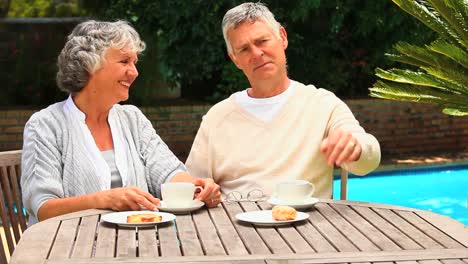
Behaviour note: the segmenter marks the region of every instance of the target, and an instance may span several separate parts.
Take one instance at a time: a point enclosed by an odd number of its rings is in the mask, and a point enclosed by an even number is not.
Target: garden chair
[[[0,263],[7,263],[7,256],[11,256],[14,250],[15,246],[18,242],[22,234],[27,227],[27,217],[24,211],[22,204],[20,185],[21,169],[20,170],[21,158],[21,150],[17,150],[13,151],[8,151],[0,152],[0,218],[6,241],[6,245],[4,245],[0,237]]]

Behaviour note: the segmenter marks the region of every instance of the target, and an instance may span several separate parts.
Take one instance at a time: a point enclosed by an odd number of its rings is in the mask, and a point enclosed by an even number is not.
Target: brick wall
[[[363,127],[377,138],[381,145],[382,153],[383,157],[398,157],[398,155],[407,154],[452,153],[464,151],[468,151],[468,117],[455,117],[442,114],[439,108],[432,105],[373,99],[374,100],[355,100],[347,101],[347,103]]]
[[[367,99],[365,100],[350,100],[346,101],[358,120],[366,130],[376,136],[381,145],[383,157],[393,157],[406,154],[425,154],[442,152],[451,153],[468,150],[468,117],[453,117],[442,114],[437,107],[429,105],[398,102],[385,100]],[[203,114],[209,109],[210,105],[189,105],[183,106],[144,107],[140,108],[152,122],[158,133],[178,157],[185,161]],[[35,110],[0,110],[0,151],[7,150],[20,149],[22,145],[22,131],[25,123],[29,117]]]

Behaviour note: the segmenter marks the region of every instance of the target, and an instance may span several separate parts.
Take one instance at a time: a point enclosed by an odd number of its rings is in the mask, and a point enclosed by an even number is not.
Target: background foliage
[[[392,0],[401,8],[422,22],[434,31],[438,36],[436,40],[423,46],[412,45],[406,42],[400,42],[395,45],[396,54],[386,54],[390,59],[411,65],[411,69],[401,69],[395,68],[387,70],[376,68],[376,75],[380,78],[370,90],[371,96],[394,100],[436,104],[442,108],[443,113],[450,115],[468,116],[468,58],[468,34],[467,30],[468,8],[468,1],[464,0],[431,0],[418,2],[411,0]]]
[[[5,0],[5,1],[10,1],[10,4],[8,14],[9,17],[60,17],[81,16],[85,14],[85,9],[80,8],[80,4],[79,0]]]
[[[276,16],[277,20],[285,26],[290,43],[287,52],[290,78],[306,83],[311,83],[335,92],[340,97],[365,97],[368,93],[368,89],[375,80],[374,70],[377,66],[386,68],[398,64],[385,59],[384,54],[390,51],[393,44],[400,40],[416,43],[424,43],[433,38],[433,33],[400,9],[390,1],[332,0],[289,0],[286,6],[284,1],[274,0],[264,1]],[[131,103],[146,105],[154,103],[155,88],[163,86],[181,87],[183,98],[216,101],[221,100],[233,92],[247,88],[247,80],[228,58],[220,26],[223,15],[230,8],[244,1],[227,0],[209,1],[196,0],[186,1],[161,0],[155,1],[132,0],[80,0],[78,3],[87,16],[103,19],[126,19],[132,22],[148,44],[148,48],[139,65],[140,76],[132,92]],[[54,75],[49,83],[41,82],[40,87],[50,89],[55,86]],[[38,84],[32,84],[33,89],[40,89]]]

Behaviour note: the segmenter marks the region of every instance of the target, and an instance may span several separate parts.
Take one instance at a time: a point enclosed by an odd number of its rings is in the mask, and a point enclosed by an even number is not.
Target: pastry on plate
[[[127,223],[144,223],[155,222],[159,222],[162,220],[162,216],[154,214],[136,214],[132,215],[128,215],[127,218]]]
[[[297,217],[297,213],[296,209],[293,208],[288,206],[276,205],[278,206],[274,206],[272,210],[272,216],[274,220],[280,221],[284,221],[293,220]]]

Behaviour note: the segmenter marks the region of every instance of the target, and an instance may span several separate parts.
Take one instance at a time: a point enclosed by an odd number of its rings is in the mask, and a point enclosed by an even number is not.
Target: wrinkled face
[[[138,59],[136,52],[109,48],[105,56],[105,60],[101,68],[91,75],[88,85],[91,89],[92,92],[99,96],[99,98],[105,101],[109,101],[114,104],[128,99],[130,86],[138,76],[138,72],[136,66]]]
[[[238,68],[242,70],[249,80],[251,84],[263,80],[268,80],[274,78],[282,78],[287,77],[285,50],[288,44],[286,31],[282,26],[280,29],[280,39],[276,36],[271,28],[267,24],[262,21],[257,21],[253,23],[246,22],[235,28],[231,28],[227,33],[228,38],[232,47],[232,53],[228,54]]]

